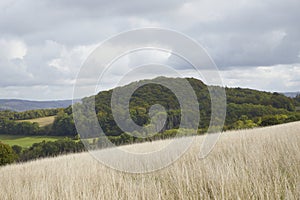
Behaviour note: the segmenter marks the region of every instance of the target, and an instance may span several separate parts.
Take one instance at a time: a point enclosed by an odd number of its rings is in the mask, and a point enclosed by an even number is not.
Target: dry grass
[[[0,199],[132,199],[262,199],[300,199],[300,122],[296,122],[277,126],[250,130],[228,132],[223,134],[211,154],[204,160],[198,160],[199,143],[203,137],[197,137],[197,141],[190,151],[172,165],[162,170],[153,173],[143,174],[129,174],[116,171],[101,165],[87,153],[76,154],[45,159],[22,164],[11,165],[0,168]]]
[[[32,123],[37,122],[39,125],[41,127],[52,124],[54,122],[55,116],[48,116],[50,117],[45,117],[32,119],[24,120],[19,120],[16,122],[30,122]]]

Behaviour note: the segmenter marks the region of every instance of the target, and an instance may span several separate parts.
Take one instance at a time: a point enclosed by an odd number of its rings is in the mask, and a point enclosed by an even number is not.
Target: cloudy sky
[[[139,0],[121,1],[89,1],[45,0],[41,1],[25,0],[1,0],[0,5],[0,98],[17,98],[43,100],[54,99],[72,99],[73,85],[81,65],[92,51],[103,41],[120,32],[138,28],[151,27],[160,27],[178,31],[194,39],[205,48],[220,70],[224,85],[232,87],[244,87],[270,91],[300,91],[300,11],[300,0],[230,0],[226,1],[204,0],[163,0],[143,1]],[[168,59],[169,56],[152,53],[153,59]],[[146,59],[142,54],[132,59],[129,63],[135,62],[136,59]],[[119,77],[113,77],[111,81],[117,81]],[[111,86],[103,85],[104,89]],[[187,70],[182,67],[181,71]],[[193,76],[192,72],[187,75]]]

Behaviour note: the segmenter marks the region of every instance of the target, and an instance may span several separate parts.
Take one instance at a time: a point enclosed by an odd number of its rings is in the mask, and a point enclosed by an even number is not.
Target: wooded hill
[[[299,103],[294,99],[290,98],[278,93],[263,92],[255,90],[238,88],[225,88],[227,99],[227,112],[224,130],[231,129],[250,128],[258,126],[264,126],[283,123],[293,121],[300,120],[300,113],[295,111],[295,106]],[[159,104],[163,106],[167,112],[167,121],[161,132],[165,132],[172,129],[178,129],[180,122],[180,108],[179,103],[175,95],[166,87],[156,84],[147,84],[138,88],[131,97],[129,105],[131,117],[136,124],[143,126],[149,124],[149,108],[155,104]],[[107,136],[120,136],[123,132],[116,124],[112,114],[111,103],[112,90],[101,92],[94,97],[83,98],[83,105],[88,105],[95,97],[95,108],[100,125]],[[202,133],[206,131],[209,125],[211,110],[211,102],[208,87],[201,81],[194,78],[187,78],[187,80],[195,91],[199,104],[200,117],[199,132]],[[142,85],[146,80],[132,83],[120,88],[125,91],[129,91],[138,84]],[[157,77],[163,81],[168,81],[176,83],[176,78]],[[185,88],[179,85],[175,85],[183,91]],[[122,115],[122,108],[119,113]]]
[[[117,107],[117,113],[123,120],[125,125],[130,126],[127,122],[130,118],[137,124],[144,127],[149,125],[150,122],[149,111],[152,105],[158,104],[163,106],[166,112],[155,111],[153,116],[160,121],[165,118],[166,122],[160,131],[138,133],[138,131],[132,130],[133,135],[123,131],[118,127],[113,117],[111,106],[111,99],[113,90],[103,91],[94,96],[84,98],[81,103],[76,104],[75,106],[81,108],[83,112],[95,99],[95,109],[98,121],[107,137],[103,137],[93,130],[93,124],[88,116],[80,115],[80,119],[77,122],[84,126],[85,135],[78,135],[76,130],[71,106],[66,108],[33,110],[21,112],[9,111],[0,111],[0,134],[11,135],[41,135],[62,136],[69,137],[63,140],[44,142],[34,144],[29,148],[24,149],[17,145],[12,146],[12,161],[24,161],[47,156],[53,156],[69,152],[76,152],[85,150],[82,142],[89,142],[91,148],[104,148],[110,145],[106,139],[117,145],[140,142],[186,135],[195,134],[188,129],[181,131],[177,131],[182,120],[181,115],[183,111],[175,94],[169,89],[159,84],[149,83],[148,79],[117,88],[123,90],[125,94],[129,92],[138,85],[143,85],[136,90],[130,98],[129,105],[130,117],[126,117],[124,114],[126,110],[122,107]],[[300,95],[294,98],[290,98],[278,93],[263,92],[255,90],[238,88],[225,88],[227,99],[227,106],[225,124],[222,130],[249,128],[279,124],[300,120],[300,112],[295,108],[300,106]],[[211,105],[210,94],[208,88],[202,81],[192,78],[186,79],[193,89],[197,97],[199,103],[200,121],[198,125],[198,135],[206,132],[210,123]],[[176,88],[178,92],[184,94],[185,87],[179,84],[182,79],[159,77],[153,80],[158,80],[162,82],[171,82]],[[53,124],[42,126],[28,119],[38,118],[40,119],[49,116],[55,116]],[[197,116],[195,110],[188,110],[188,122],[195,123]],[[183,99],[190,105],[192,104],[188,97]],[[218,90],[221,87],[210,86],[210,89]],[[9,146],[0,142],[3,148],[10,148]],[[77,139],[82,136],[81,142]],[[122,95],[119,99],[123,99]],[[142,134],[140,138],[138,134]]]
[[[300,113],[295,111],[295,107],[300,104],[300,97],[290,98],[278,93],[264,92],[250,89],[236,88],[225,88],[227,99],[227,109],[224,130],[233,129],[250,128],[258,126],[264,126],[300,120]],[[24,135],[28,134],[41,135],[54,135],[75,136],[77,135],[73,119],[71,105],[67,108],[63,109],[37,110],[22,112],[1,111],[0,126],[0,134],[19,134]],[[149,110],[152,105],[159,104],[163,106],[167,113],[167,121],[160,133],[170,133],[170,131],[179,128],[181,112],[178,100],[174,94],[166,87],[156,84],[146,84],[135,91],[131,97],[129,105],[131,117],[135,123],[141,126],[146,126],[149,122]],[[100,92],[95,96],[83,98],[81,106],[87,106],[95,97],[95,108],[98,120],[103,130],[107,136],[116,137],[120,137],[125,133],[117,126],[112,114],[111,105],[111,100],[112,90]],[[211,105],[208,87],[201,81],[194,78],[187,78],[187,80],[193,88],[198,100],[200,114],[199,133],[203,133],[207,130],[210,121]],[[45,127],[39,127],[38,124],[26,122],[19,123],[14,120],[19,120],[49,116],[56,115],[56,117],[53,124]],[[136,82],[119,88],[129,90],[137,84],[141,84],[147,80]],[[176,81],[176,78],[157,77],[163,81]],[[175,87],[185,90],[179,85]],[[120,109],[120,116],[124,112]],[[82,119],[82,121],[87,121],[90,119]]]

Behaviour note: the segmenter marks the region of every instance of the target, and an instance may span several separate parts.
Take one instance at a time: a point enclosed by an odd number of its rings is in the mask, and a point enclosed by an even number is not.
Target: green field
[[[14,145],[18,145],[24,147],[22,148],[30,147],[32,144],[42,142],[43,140],[48,141],[55,141],[59,139],[63,139],[65,137],[53,136],[29,136],[11,135],[1,135],[0,133],[0,141],[11,146]]]
[[[33,119],[23,120],[19,120],[16,122],[30,122],[32,123],[37,122],[39,125],[41,127],[52,124],[54,122],[55,116],[48,116],[50,117],[45,117]]]

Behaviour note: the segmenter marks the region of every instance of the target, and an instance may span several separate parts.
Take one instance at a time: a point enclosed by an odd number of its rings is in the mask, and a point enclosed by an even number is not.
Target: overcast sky
[[[89,1],[45,0],[41,1],[27,0],[0,0],[0,98],[16,98],[41,100],[56,99],[71,99],[72,95],[74,82],[81,65],[90,53],[103,41],[120,32],[142,27],[158,27],[172,29],[185,34],[199,42],[208,52],[220,70],[224,85],[232,87],[244,87],[270,91],[300,91],[300,0],[230,0],[226,1],[204,0],[161,0],[143,1],[139,0],[121,1]],[[164,55],[154,55],[152,59],[169,59]],[[142,55],[133,59],[145,59]],[[117,81],[118,77],[114,77],[113,81]],[[109,88],[109,84],[102,87]],[[187,75],[194,76],[191,72]],[[179,69],[185,71],[184,67]]]

